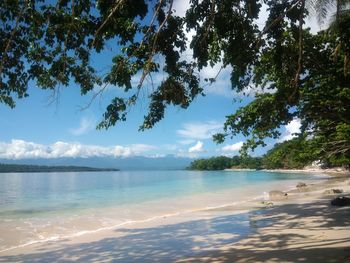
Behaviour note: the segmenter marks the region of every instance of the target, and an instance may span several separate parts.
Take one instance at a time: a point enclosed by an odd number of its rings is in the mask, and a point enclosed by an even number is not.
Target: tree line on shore
[[[98,168],[79,166],[51,166],[33,165],[11,164],[4,164],[0,163],[0,173],[12,173],[33,172],[87,172],[108,171],[117,171],[120,169],[108,168]]]
[[[306,137],[298,137],[290,140],[275,144],[273,148],[269,150],[266,154],[260,157],[252,157],[248,155],[235,156],[231,157],[223,156],[214,157],[203,159],[199,159],[192,162],[188,168],[190,170],[221,170],[231,168],[254,169],[300,169],[312,164],[314,162],[316,162],[323,167],[348,166],[349,164],[349,160],[336,158],[331,157],[327,159],[321,158],[322,154],[322,150],[316,145],[314,140],[307,139]]]

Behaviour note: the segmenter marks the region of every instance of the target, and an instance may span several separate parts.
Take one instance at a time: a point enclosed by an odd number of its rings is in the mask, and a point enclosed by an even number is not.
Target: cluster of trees
[[[311,164],[315,161],[321,161],[320,165],[327,167],[339,166],[340,165],[349,168],[350,163],[338,158],[331,157],[321,160],[322,153],[322,149],[318,147],[317,142],[313,139],[309,139],[305,137],[297,137],[290,140],[275,144],[273,148],[269,150],[266,154],[261,157],[239,156],[228,157],[222,156],[196,160],[191,163],[188,169],[195,170],[221,170],[229,168],[269,169],[300,169]]]
[[[220,156],[218,157],[213,157],[206,159],[199,159],[192,162],[188,168],[190,170],[222,170],[230,168],[238,168],[257,169],[261,169],[262,165],[261,163],[262,159],[263,158],[257,157],[252,157],[248,156],[244,157],[238,156],[228,157],[224,156]]]
[[[245,152],[260,145],[265,145],[264,139],[280,137],[279,128],[298,117],[302,124],[302,136],[310,135],[320,151],[320,157],[341,164],[350,163],[350,12],[348,0],[279,0],[275,1],[259,0],[224,0],[220,1],[206,0],[191,0],[184,17],[177,15],[173,8],[174,0],[117,0],[112,2],[108,0],[27,0],[15,1],[5,0],[0,2],[0,102],[14,108],[16,99],[28,96],[28,86],[31,82],[40,88],[54,90],[63,86],[69,86],[74,82],[80,87],[82,95],[93,91],[94,87],[100,86],[102,91],[109,85],[119,87],[126,95],[112,98],[97,128],[107,128],[121,121],[125,121],[130,108],[138,101],[142,89],[147,88],[146,81],[162,70],[164,78],[149,94],[149,109],[139,130],[150,129],[164,117],[166,107],[172,105],[187,108],[197,96],[203,95],[203,80],[215,85],[216,78],[201,78],[200,72],[207,66],[219,65],[221,69],[232,68],[230,82],[233,90],[239,92],[249,88],[260,92],[251,102],[229,115],[224,124],[224,133],[215,135],[214,141],[223,142],[225,138],[242,134],[248,138],[241,151]],[[109,45],[118,47],[109,69],[103,72],[92,61],[91,56],[99,54]],[[320,20],[332,12],[335,16],[327,28],[315,34],[304,26],[308,16],[318,16]],[[264,27],[259,27],[258,17],[267,16]],[[189,45],[186,36],[189,31],[194,33]],[[138,77],[139,81],[134,86],[131,80]]]
[[[107,169],[97,168],[78,166],[51,166],[31,165],[9,164],[4,164],[0,163],[0,173],[11,173],[32,172],[85,172],[106,171],[118,171],[118,169],[108,168]]]
[[[307,140],[303,137],[295,138],[291,140],[282,143],[278,143],[270,150],[263,156],[263,165],[268,169],[277,169],[281,168],[288,169],[299,169],[311,164],[313,161],[317,161],[320,155],[320,149],[315,144],[313,140]],[[331,163],[324,163],[325,166],[331,166]]]

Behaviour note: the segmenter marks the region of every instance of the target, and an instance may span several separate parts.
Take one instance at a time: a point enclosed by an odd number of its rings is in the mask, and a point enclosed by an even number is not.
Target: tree
[[[173,0],[162,0],[147,2],[143,0],[117,0],[113,2],[106,0],[59,0],[55,6],[52,1],[38,0],[5,0],[0,2],[0,17],[2,24],[0,31],[0,102],[15,107],[14,97],[22,98],[27,96],[28,85],[34,81],[39,88],[56,89],[60,86],[67,86],[72,81],[79,85],[83,95],[89,92],[97,85],[103,88],[109,85],[117,86],[126,91],[126,96],[113,98],[107,107],[98,128],[107,128],[126,119],[129,107],[137,103],[140,90],[144,88],[145,79],[160,71],[165,72],[165,78],[150,95],[149,111],[139,130],[150,129],[164,117],[166,106],[171,105],[187,108],[197,96],[204,93],[199,73],[207,65],[221,64],[221,68],[232,67],[231,82],[233,90],[241,91],[248,87],[262,91],[253,101],[228,117],[224,125],[224,133],[215,136],[216,142],[222,142],[226,136],[234,136],[240,133],[248,137],[242,152],[264,144],[264,139],[268,137],[276,138],[280,135],[279,127],[288,123],[296,117],[302,120],[302,132],[314,138],[323,150],[325,158],[333,158],[350,161],[349,122],[350,88],[350,29],[349,1],[320,1],[292,0],[288,1],[226,0],[192,0],[184,18],[173,13]],[[305,19],[309,13],[307,6],[314,6],[316,11],[324,16],[330,2],[336,5],[336,20],[328,29],[313,35],[305,26]],[[120,49],[113,58],[110,70],[104,75],[100,75],[91,61],[91,54],[101,53],[109,42],[116,43]],[[268,6],[266,25],[262,30],[256,21],[262,11],[262,3]],[[187,46],[186,31],[195,31],[191,44]],[[184,54],[189,47],[194,55],[190,60],[184,59]],[[133,87],[131,80],[139,75],[139,83]],[[215,86],[215,79],[204,79]],[[160,56],[162,64],[155,58]]]
[[[198,159],[193,161],[188,168],[188,169],[193,170],[222,170],[230,168],[242,168],[257,169],[261,169],[262,167],[262,158],[260,157],[252,157],[248,156],[242,157],[238,156],[228,157],[223,156],[219,156],[217,157],[213,157],[205,159]]]
[[[318,159],[320,154],[320,150],[315,146],[313,140],[307,140],[304,135],[303,137],[294,138],[291,140],[275,144],[275,146],[264,155],[263,160],[263,166],[268,169],[299,169],[311,164],[314,161]]]

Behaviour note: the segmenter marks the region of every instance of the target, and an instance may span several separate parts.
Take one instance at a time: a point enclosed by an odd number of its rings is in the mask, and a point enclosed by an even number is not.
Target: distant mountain
[[[0,163],[9,164],[37,165],[58,166],[80,166],[100,168],[113,168],[123,170],[172,170],[185,169],[193,160],[189,158],[177,157],[171,155],[167,155],[169,156],[153,158],[141,156],[137,156],[125,158],[101,157],[77,158],[58,158],[46,159],[42,158],[34,159],[19,159],[15,160],[5,159],[0,159]]]

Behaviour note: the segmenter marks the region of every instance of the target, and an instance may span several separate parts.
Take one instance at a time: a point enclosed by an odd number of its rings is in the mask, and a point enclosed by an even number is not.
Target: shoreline
[[[293,189],[287,193],[293,196],[290,200],[281,200],[269,207],[257,209],[263,212],[255,218],[256,223],[270,219],[274,220],[272,224],[263,226],[258,226],[258,231],[235,242],[222,246],[217,250],[203,252],[198,256],[176,261],[177,262],[233,262],[242,263],[249,262],[253,263],[260,262],[327,262],[331,263],[336,262],[350,262],[350,225],[347,219],[350,211],[350,206],[340,207],[335,207],[330,205],[330,201],[337,196],[346,196],[350,197],[350,177],[335,177],[321,183],[308,185],[308,189]],[[341,194],[325,195],[324,191],[329,189],[341,189],[345,191]]]
[[[324,169],[318,168],[306,168],[302,169],[278,169],[270,170],[266,169],[261,171],[271,172],[275,172],[294,173],[321,173],[330,175],[335,176],[335,175],[340,176],[349,177],[350,175],[350,171],[348,170],[343,169],[339,168],[328,168]]]
[[[267,169],[257,170],[255,169],[231,168],[224,169],[224,171],[255,171],[272,172],[291,173],[319,173],[332,175],[349,176],[350,176],[350,170],[347,170],[343,168],[325,168],[325,169],[314,167],[305,167],[307,168],[299,169]]]
[[[132,217],[126,221],[122,221],[114,222],[112,225],[95,227],[87,229],[83,229],[78,232],[66,234],[57,234],[47,237],[28,241],[27,243],[18,244],[5,248],[0,248],[0,255],[14,250],[47,243],[52,242],[60,242],[61,240],[78,238],[82,236],[98,234],[102,232],[115,230],[125,226],[133,227],[146,222],[155,222],[159,219],[183,216],[189,215],[206,211],[212,211],[220,209],[230,208],[230,211],[242,211],[243,209],[237,207],[244,206],[244,210],[255,208],[255,203],[264,200],[264,192],[256,192],[256,187],[251,185],[246,185],[243,190],[232,188],[221,190],[218,192],[198,193],[190,196],[184,196],[176,199],[163,199],[163,202],[167,203],[167,205],[176,209],[163,211],[162,210],[152,211],[155,213],[147,215],[149,217]],[[120,215],[119,207],[115,208],[111,206],[111,207],[98,208],[95,212],[100,217],[111,216],[116,214]],[[280,182],[276,182],[271,185],[277,187],[271,187],[270,183],[266,183],[265,190],[272,190],[276,188],[285,191],[289,191],[292,186],[285,183],[285,181],[282,187]],[[141,207],[133,206],[129,209],[134,209],[138,211],[144,206],[154,207],[158,205],[156,201],[149,201],[142,204]],[[227,199],[227,196],[231,196],[235,192],[234,200],[230,199]],[[84,220],[83,216],[89,216],[86,214],[82,214],[80,220]],[[187,202],[190,197],[191,203]],[[246,199],[246,194],[250,198]],[[243,199],[238,197],[242,195]],[[124,205],[120,208],[124,209]]]
[[[34,257],[48,260],[46,256],[54,256],[69,261],[74,258],[78,261],[84,261],[83,248],[95,244],[104,252],[115,258],[119,250],[114,251],[109,244],[105,244],[105,240],[113,240],[122,247],[122,251],[135,252],[132,247],[128,247],[123,242],[127,240],[132,241],[133,233],[146,232],[142,237],[145,241],[143,245],[154,244],[154,250],[161,254],[173,249],[155,241],[151,233],[156,232],[158,237],[167,234],[167,242],[177,242],[182,240],[175,233],[184,230],[191,232],[200,239],[207,240],[211,235],[204,229],[191,230],[191,227],[182,227],[203,221],[216,225],[223,218],[231,218],[248,217],[247,224],[249,224],[247,229],[241,233],[232,233],[239,229],[240,220],[226,223],[225,227],[231,231],[217,231],[218,238],[229,241],[207,247],[199,247],[199,251],[182,255],[179,250],[172,257],[158,258],[168,261],[191,262],[205,261],[205,258],[209,258],[208,262],[218,257],[227,257],[226,262],[253,262],[259,262],[262,257],[249,261],[249,255],[239,248],[245,241],[253,238],[263,238],[263,233],[252,233],[255,235],[244,235],[245,231],[252,231],[250,224],[264,221],[273,211],[278,211],[277,215],[296,214],[289,206],[312,206],[316,203],[320,203],[328,209],[330,199],[336,196],[326,196],[322,194],[325,189],[338,188],[344,189],[343,195],[349,195],[350,189],[350,177],[330,178],[325,181],[308,185],[308,189],[301,191],[295,187],[290,190],[286,200],[272,201],[272,207],[257,200],[249,200],[238,207],[234,205],[221,206],[193,211],[183,214],[164,216],[160,216],[151,220],[144,220],[144,222],[137,222],[133,225],[126,225],[121,228],[113,228],[62,240],[48,241],[6,251],[0,252],[0,262],[29,261]],[[338,236],[346,235],[350,236],[350,225],[340,225],[341,229],[322,229],[322,231]],[[290,221],[279,219],[272,225],[286,225]],[[235,258],[233,254],[226,254],[227,251],[238,251],[242,258]],[[130,255],[119,262],[132,261],[138,257]],[[314,226],[316,222],[309,222],[311,218],[306,218],[305,227]],[[266,250],[275,247],[261,240],[260,245],[264,245]],[[265,226],[257,226],[258,231],[265,231]],[[264,215],[258,220],[251,220],[260,214]],[[152,253],[154,260],[161,256]],[[276,233],[288,231],[280,228]],[[235,242],[231,242],[229,238],[230,234]],[[234,235],[241,235],[238,239],[233,238]],[[343,243],[350,247],[350,241]],[[70,255],[70,258],[65,258],[65,253]],[[316,241],[307,237],[311,243]],[[178,259],[177,253],[183,258]],[[173,229],[168,234],[167,229]],[[350,211],[346,207],[343,211]],[[298,220],[305,220],[301,216]],[[149,254],[151,251],[145,249]]]

